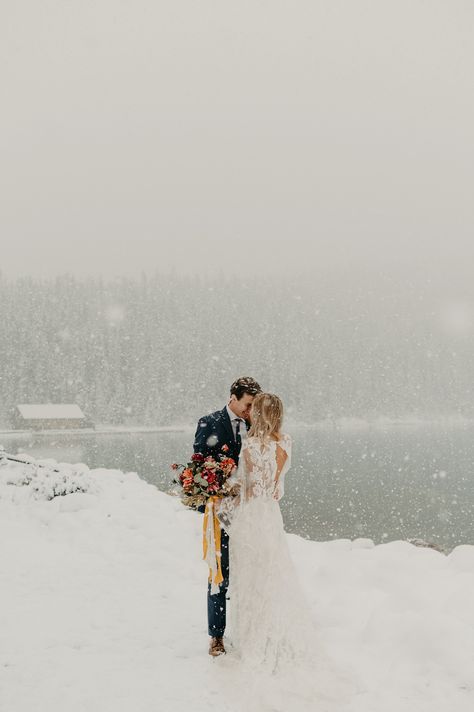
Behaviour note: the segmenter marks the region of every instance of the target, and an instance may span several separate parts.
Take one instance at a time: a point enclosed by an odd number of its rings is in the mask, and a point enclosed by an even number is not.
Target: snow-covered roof
[[[24,419],[84,419],[85,417],[79,406],[75,404],[20,404],[17,407]]]

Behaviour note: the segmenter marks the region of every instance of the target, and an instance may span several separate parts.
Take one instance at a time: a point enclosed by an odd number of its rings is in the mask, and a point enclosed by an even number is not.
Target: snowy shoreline
[[[381,416],[372,419],[344,417],[331,419],[329,418],[313,422],[297,421],[287,417],[286,426],[289,430],[321,430],[334,429],[338,430],[379,429],[404,427],[411,428],[436,427],[459,428],[468,428],[474,426],[474,419],[466,418],[455,415],[447,415],[430,418],[422,418],[411,416],[396,418]],[[31,429],[16,429],[0,428],[0,435],[46,434],[85,435],[149,433],[187,433],[194,432],[196,427],[195,423],[184,423],[179,425],[159,426],[125,426],[99,425],[93,428]]]
[[[192,430],[192,426],[129,426],[125,427],[119,426],[101,426],[94,428],[73,428],[51,429],[34,429],[16,430],[0,429],[0,435],[31,434],[37,434],[41,435],[46,434],[85,435],[118,434],[134,433],[187,432]]]
[[[249,682],[233,652],[214,662],[208,657],[205,609],[206,566],[201,559],[201,515],[185,510],[177,500],[164,494],[132,473],[75,466],[66,474],[72,487],[82,482],[86,491],[48,499],[48,487],[21,485],[23,466],[8,464],[0,467],[0,537],[3,564],[0,575],[0,676],[5,710],[19,712],[48,708],[48,712],[126,712],[133,711],[200,712],[216,706],[228,712],[282,710],[373,712],[471,712],[474,701],[474,609],[474,546],[458,546],[448,556],[401,541],[378,545],[367,539],[318,542],[287,536],[320,635],[315,643],[334,669],[343,668],[351,693],[338,688],[327,690],[329,682],[321,671],[311,680],[294,690],[286,679],[254,675],[251,700],[241,701]]]

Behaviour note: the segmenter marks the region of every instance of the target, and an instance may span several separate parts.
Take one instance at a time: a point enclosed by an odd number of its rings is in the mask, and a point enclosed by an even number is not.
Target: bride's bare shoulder
[[[292,439],[290,435],[286,433],[281,433],[279,438],[278,440],[278,444],[282,447],[286,449],[291,448],[292,444]]]

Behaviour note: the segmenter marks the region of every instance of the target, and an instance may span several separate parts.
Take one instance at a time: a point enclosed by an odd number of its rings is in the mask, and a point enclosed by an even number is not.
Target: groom
[[[217,459],[222,452],[223,445],[227,447],[225,454],[233,459],[238,463],[242,439],[247,434],[247,430],[250,426],[249,418],[251,405],[255,396],[261,391],[259,384],[251,377],[242,377],[235,381],[230,388],[230,398],[227,405],[223,409],[201,418],[198,423],[194,443],[194,453],[201,453],[204,457],[211,456]],[[216,656],[225,653],[223,639],[226,623],[226,597],[229,584],[229,537],[223,528],[221,534],[221,567],[224,580],[220,585],[218,594],[211,595],[211,584],[208,585],[207,603],[208,611],[208,631],[211,638],[209,649],[209,655]]]

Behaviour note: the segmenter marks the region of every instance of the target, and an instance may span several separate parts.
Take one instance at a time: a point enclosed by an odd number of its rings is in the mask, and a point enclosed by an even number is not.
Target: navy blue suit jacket
[[[211,456],[217,459],[219,455],[223,454],[234,459],[236,463],[238,463],[240,452],[240,448],[235,441],[231,422],[226,407],[222,409],[203,417],[199,420],[195,436],[194,445],[194,453],[200,453],[206,457]],[[226,452],[221,451],[224,444],[229,448]],[[246,421],[246,428],[250,424]]]

